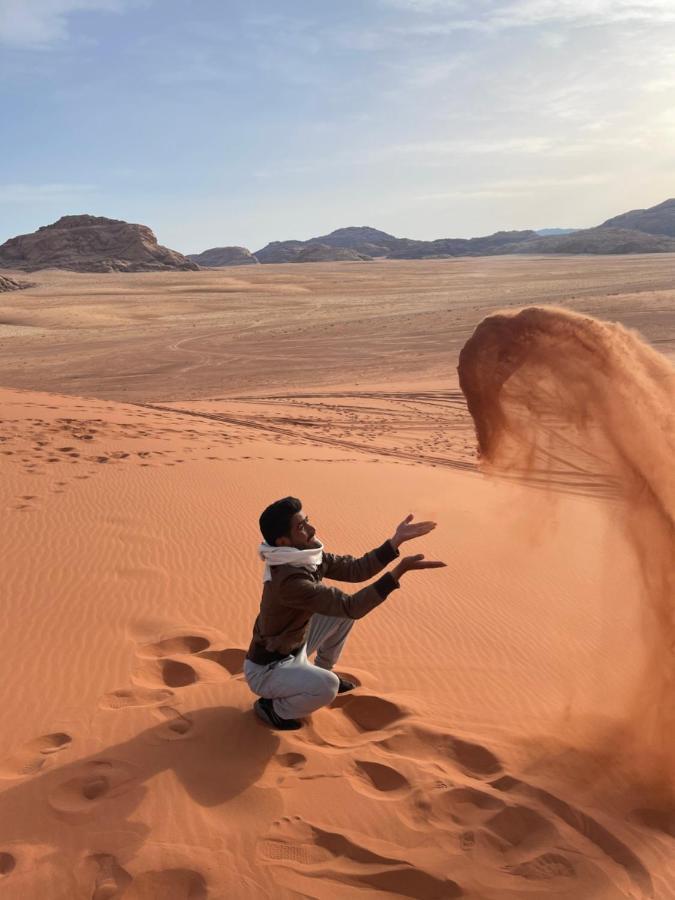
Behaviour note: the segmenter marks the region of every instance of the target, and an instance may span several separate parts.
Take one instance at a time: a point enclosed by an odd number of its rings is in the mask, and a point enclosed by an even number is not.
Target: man
[[[358,559],[326,553],[298,498],[286,497],[268,506],[260,517],[260,527],[264,540],[258,551],[265,565],[261,605],[244,665],[244,676],[250,688],[259,698],[254,705],[255,712],[265,723],[278,730],[294,730],[302,727],[301,718],[332,702],[336,694],[351,690],[356,686],[332,672],[355,619],[363,617],[381,603],[398,587],[402,575],[407,571],[443,567],[446,563],[426,560],[422,554],[402,558],[392,569],[373,583],[351,595],[323,583],[323,577],[345,582],[362,582],[376,575],[399,555],[398,547],[404,542],[428,533],[436,526],[434,522],[413,523],[409,514],[398,526],[393,537]],[[310,664],[307,657],[317,650],[315,664]]]

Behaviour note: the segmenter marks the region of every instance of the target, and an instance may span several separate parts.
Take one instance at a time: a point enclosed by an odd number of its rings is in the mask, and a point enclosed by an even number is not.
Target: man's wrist
[[[388,539],[394,550],[397,551],[400,546],[402,542],[399,540],[394,536]]]

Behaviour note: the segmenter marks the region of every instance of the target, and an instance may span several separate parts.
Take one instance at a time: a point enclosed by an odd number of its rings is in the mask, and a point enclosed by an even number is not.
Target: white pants
[[[353,624],[354,619],[328,616],[316,613],[311,618],[307,642],[296,656],[290,656],[267,665],[258,665],[247,659],[244,663],[243,674],[252,692],[264,698],[273,699],[275,712],[283,718],[301,718],[322,707],[331,703],[336,696],[339,684],[338,678],[331,670],[338,658]],[[311,664],[307,658],[317,649],[316,663]]]

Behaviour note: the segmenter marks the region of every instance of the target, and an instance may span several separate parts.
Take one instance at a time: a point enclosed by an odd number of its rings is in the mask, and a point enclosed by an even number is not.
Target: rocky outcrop
[[[392,253],[390,258],[405,259],[434,258],[442,258],[462,256],[478,256],[499,254],[509,252],[507,248],[511,245],[536,237],[536,232],[525,230],[519,231],[498,232],[490,236],[466,239],[454,238],[431,241],[404,241],[405,245]]]
[[[85,272],[129,272],[198,269],[198,265],[179,253],[159,245],[153,232],[146,226],[91,215],[63,216],[53,224],[39,228],[36,232],[12,238],[0,246],[0,267],[32,271],[49,268],[57,268]]]
[[[556,253],[561,254],[582,254],[611,255],[645,253],[675,252],[675,240],[665,236],[648,234],[640,231],[599,226],[595,228],[582,230],[561,236],[541,237],[513,245],[505,252],[540,254]]]
[[[33,286],[32,284],[25,282],[20,282],[5,276],[0,276],[0,292],[4,292],[25,289]]]
[[[268,244],[260,250],[254,253],[255,257],[263,264],[275,264],[280,263],[293,262],[306,245],[304,241],[290,240],[285,241],[276,241]]]
[[[311,242],[301,250],[301,252],[294,258],[293,262],[297,263],[318,262],[345,261],[358,261],[371,260],[372,257],[344,247],[333,247],[324,243]]]
[[[350,249],[370,257],[383,257],[388,256],[403,243],[406,243],[405,239],[401,239],[380,230],[365,226],[356,227],[352,226],[335,230],[329,234],[310,239],[307,243],[318,243],[337,248]]]
[[[187,254],[187,258],[201,267],[220,267],[259,264],[259,260],[246,248],[233,246],[208,249],[198,254]]]
[[[280,263],[291,262],[364,260],[375,258],[410,259],[487,255],[509,252],[506,248],[537,236],[536,232],[527,230],[523,231],[500,232],[484,237],[465,239],[458,238],[443,239],[432,241],[419,241],[396,237],[369,227],[347,227],[333,232],[328,235],[306,241],[287,241],[271,243],[254,255],[263,263]]]
[[[657,235],[664,235],[675,237],[675,199],[669,199],[653,207],[646,209],[633,210],[609,219],[599,227],[606,229],[627,229]]]

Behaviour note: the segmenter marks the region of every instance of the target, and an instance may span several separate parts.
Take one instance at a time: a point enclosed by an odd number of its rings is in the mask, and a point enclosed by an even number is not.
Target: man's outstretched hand
[[[397,527],[394,536],[389,540],[396,549],[404,542],[424,535],[433,530],[436,526],[436,522],[428,521],[413,523],[414,514],[409,514]]]
[[[446,567],[446,563],[439,561],[425,559],[423,553],[411,556],[403,557],[391,571],[392,576],[398,581],[406,571]]]

